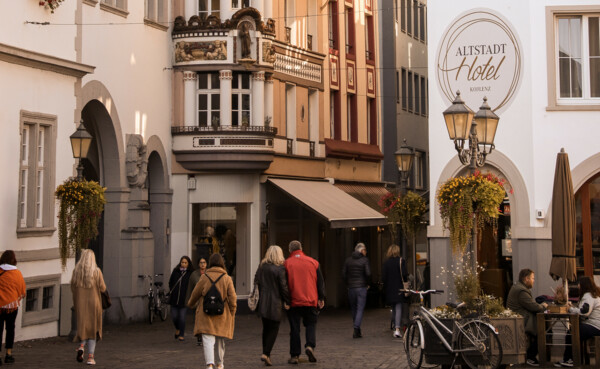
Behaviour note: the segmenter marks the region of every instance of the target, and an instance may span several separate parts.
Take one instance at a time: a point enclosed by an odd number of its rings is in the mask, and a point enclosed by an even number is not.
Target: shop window
[[[21,111],[21,137],[19,162],[20,166],[18,200],[18,215],[17,232],[19,237],[50,234],[54,231],[54,198],[53,194],[54,184],[54,165],[56,117]]]
[[[243,262],[246,255],[238,255],[238,244],[243,246],[247,245],[246,238],[246,233],[249,232],[249,204],[209,203],[197,203],[192,205],[192,262],[197,266],[199,258],[205,258],[207,261],[211,254],[218,253],[223,256],[228,274],[234,279],[234,286],[236,278],[236,265]],[[244,251],[247,249],[241,246],[240,250]]]
[[[233,74],[232,85],[232,126],[247,126],[251,124],[251,102],[250,79],[250,73],[240,73],[236,72]]]
[[[59,300],[58,296],[60,287],[60,274],[55,275],[39,276],[25,279],[27,287],[24,304],[25,308],[22,317],[22,326],[26,326],[40,324],[59,320]]]
[[[205,127],[211,125],[220,125],[220,82],[218,73],[198,73],[198,126],[201,126]]]

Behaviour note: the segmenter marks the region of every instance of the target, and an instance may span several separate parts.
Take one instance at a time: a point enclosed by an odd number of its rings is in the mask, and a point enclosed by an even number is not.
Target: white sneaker
[[[396,328],[393,334],[394,337],[397,338],[402,338],[402,334],[400,329],[398,328]]]

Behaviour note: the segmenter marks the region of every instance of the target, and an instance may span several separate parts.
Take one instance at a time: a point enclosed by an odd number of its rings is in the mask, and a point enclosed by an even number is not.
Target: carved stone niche
[[[130,187],[144,188],[147,175],[147,166],[148,162],[146,145],[144,144],[142,135],[137,134],[127,134],[126,137],[127,142],[126,151],[126,172],[128,183]]]

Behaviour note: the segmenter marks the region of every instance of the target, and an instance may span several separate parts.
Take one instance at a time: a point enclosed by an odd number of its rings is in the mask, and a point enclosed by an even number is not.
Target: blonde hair
[[[265,256],[261,262],[261,264],[267,263],[277,265],[283,265],[285,260],[284,258],[282,249],[277,245],[271,245],[267,250],[265,254]]]
[[[386,253],[386,258],[399,257],[400,257],[400,247],[397,245],[394,244],[390,245]]]
[[[91,288],[93,280],[97,273],[98,269],[96,262],[95,255],[93,251],[89,249],[86,249],[82,251],[80,259],[77,263],[73,271],[71,282],[72,285],[76,287]]]

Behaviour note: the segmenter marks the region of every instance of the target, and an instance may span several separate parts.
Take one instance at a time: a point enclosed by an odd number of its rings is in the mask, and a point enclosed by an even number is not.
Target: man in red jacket
[[[305,351],[310,362],[316,362],[317,360],[314,354],[314,349],[316,345],[316,325],[319,312],[324,306],[324,282],[322,274],[319,267],[319,263],[314,259],[305,255],[302,251],[302,246],[299,241],[295,240],[289,243],[290,256],[284,263],[286,269],[291,302],[291,306],[288,312],[288,318],[290,326],[290,351],[291,357],[287,362],[291,364],[298,364],[301,351],[300,322],[302,319],[306,332],[306,338]]]

